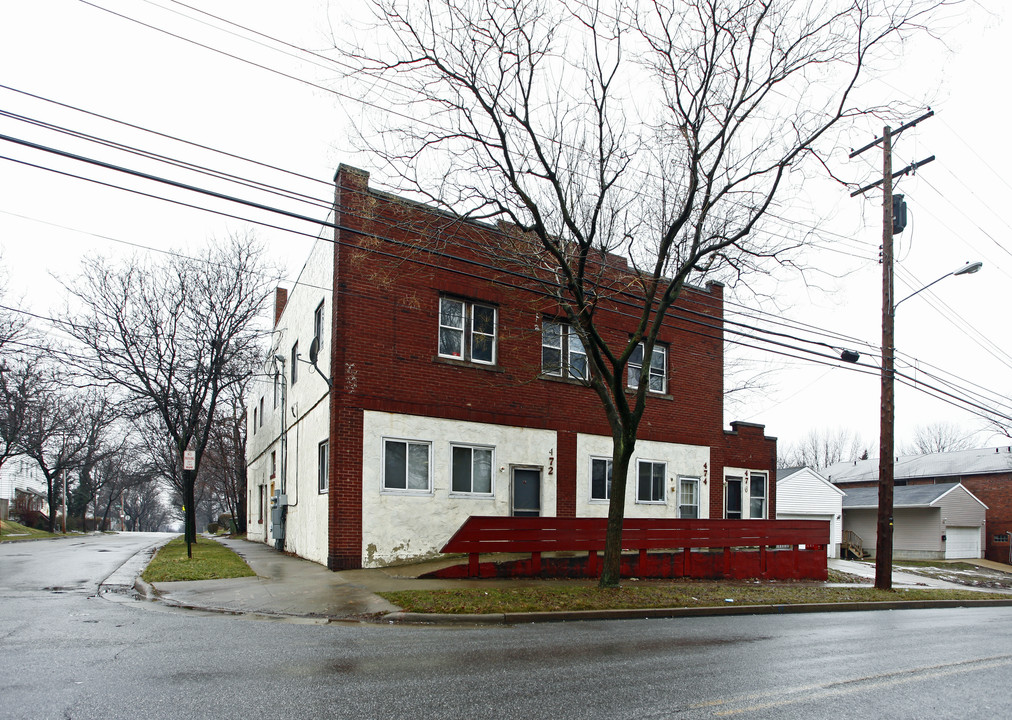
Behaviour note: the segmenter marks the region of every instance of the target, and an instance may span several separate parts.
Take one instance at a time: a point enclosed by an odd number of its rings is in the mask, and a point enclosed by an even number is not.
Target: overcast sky
[[[171,0],[42,0],[5,4],[0,12],[0,85],[0,134],[231,194],[325,220],[334,170],[341,161],[372,171],[367,156],[356,154],[349,139],[364,110],[355,98],[343,94],[338,67],[281,43],[326,52],[333,34],[350,32],[324,0],[219,0],[198,3],[207,16]],[[894,168],[934,154],[938,159],[898,185],[910,206],[910,226],[897,239],[897,297],[901,297],[968,262],[982,260],[985,268],[974,276],[949,278],[900,306],[896,321],[897,347],[924,382],[993,407],[1012,390],[1012,363],[1005,296],[1012,280],[1012,187],[1005,171],[1011,159],[1007,129],[1008,50],[1012,43],[1007,11],[996,2],[991,13],[969,2],[960,21],[945,28],[944,43],[915,42],[866,92],[880,104],[896,98],[922,109],[928,102],[937,115],[904,134],[895,148]],[[8,300],[42,316],[59,313],[62,289],[49,275],[72,279],[85,252],[115,255],[173,249],[193,251],[212,238],[245,231],[260,219],[288,229],[256,228],[295,279],[320,226],[234,205],[0,139],[0,247],[9,278]],[[765,423],[768,432],[790,445],[812,428],[846,428],[877,444],[879,393],[876,350],[881,336],[881,270],[877,260],[881,234],[880,193],[854,199],[830,183],[815,183],[805,202],[814,206],[820,223],[818,247],[803,258],[816,272],[777,275],[776,302],[741,310],[729,304],[729,318],[785,333],[787,345],[835,352],[794,338],[861,350],[866,372],[768,353],[769,345],[749,340],[744,352],[769,370],[766,392],[752,396],[726,418]],[[909,442],[916,425],[947,420],[975,432],[982,420],[923,391],[900,386],[897,391],[897,447]],[[240,188],[37,126],[39,121],[191,162],[316,199],[283,198],[262,189]],[[874,151],[850,161],[844,148],[831,166],[837,176],[856,181],[876,179],[882,154]],[[231,157],[145,132],[140,127],[238,156]],[[166,202],[165,197],[240,216],[233,218]],[[80,179],[74,175],[150,193],[153,198]],[[979,444],[999,444],[1001,439],[982,432],[974,437]],[[137,128],[71,110],[88,110]],[[957,390],[932,375],[963,386]]]

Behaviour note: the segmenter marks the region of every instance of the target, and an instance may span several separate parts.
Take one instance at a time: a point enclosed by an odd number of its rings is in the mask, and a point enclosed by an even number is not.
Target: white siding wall
[[[699,518],[708,518],[710,483],[707,473],[710,457],[709,447],[684,445],[651,441],[638,440],[628,473],[625,505],[627,517],[642,517],[677,518],[679,476],[699,478]],[[585,434],[577,434],[577,475],[576,498],[577,515],[583,517],[607,517],[609,502],[605,500],[591,500],[591,460],[595,457],[611,458],[613,442],[611,437]],[[640,460],[666,463],[666,479],[664,503],[637,503],[638,464]]]
[[[826,520],[830,521],[830,543],[826,550],[829,557],[839,557],[839,550],[842,539],[842,492],[807,469],[803,469],[776,483],[776,506],[778,519],[788,519],[792,518]]]
[[[325,565],[328,556],[327,495],[317,492],[317,452],[319,443],[328,439],[329,426],[328,384],[308,362],[310,346],[314,336],[314,314],[322,300],[324,304],[323,340],[318,359],[320,370],[329,376],[331,317],[333,255],[331,242],[317,241],[297,282],[290,292],[283,314],[275,330],[271,356],[277,355],[284,359],[284,384],[287,396],[284,406],[274,407],[274,382],[269,377],[254,385],[247,400],[247,492],[249,513],[248,538],[271,543],[269,502],[264,514],[264,523],[259,522],[260,486],[266,486],[269,494],[281,487],[281,427],[284,413],[287,439],[286,491],[289,503],[285,549]],[[290,386],[292,345],[297,341],[302,362],[298,363],[298,377],[294,386]],[[262,397],[265,417],[253,427],[254,408],[258,409]],[[276,474],[271,476],[271,452],[276,456]],[[274,371],[269,360],[265,369],[268,375]]]
[[[938,508],[895,508],[894,516],[893,558],[898,559],[934,559],[943,557],[941,515]],[[865,550],[874,555],[876,551],[877,525],[877,511],[873,509],[853,509],[844,511],[844,529],[856,532],[862,539]]]
[[[555,475],[547,472],[557,464],[556,432],[552,431],[367,411],[363,421],[363,567],[375,567],[437,557],[441,548],[470,515],[510,515],[511,466],[541,467],[541,514],[547,516],[556,516],[556,496]],[[427,493],[384,492],[383,485],[383,438],[430,442],[429,462],[432,491]],[[451,493],[450,443],[469,444],[493,447],[492,495],[487,497]]]
[[[873,555],[875,554],[877,531],[877,511],[873,509],[843,509],[843,530],[856,533],[861,539],[865,550]]]

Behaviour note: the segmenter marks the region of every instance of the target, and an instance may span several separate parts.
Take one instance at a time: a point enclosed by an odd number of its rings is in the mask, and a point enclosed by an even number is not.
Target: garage
[[[981,527],[950,527],[946,527],[945,559],[970,558],[981,558]]]

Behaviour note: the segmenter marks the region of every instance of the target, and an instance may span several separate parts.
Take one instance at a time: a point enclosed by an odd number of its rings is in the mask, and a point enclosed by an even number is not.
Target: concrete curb
[[[574,621],[726,616],[891,610],[991,607],[1012,607],[1012,600],[985,599],[981,600],[942,600],[799,604],[793,605],[740,605],[684,608],[657,608],[546,612],[475,614],[433,614],[405,612],[390,613],[382,617],[382,622],[410,624],[425,624],[506,625]]]

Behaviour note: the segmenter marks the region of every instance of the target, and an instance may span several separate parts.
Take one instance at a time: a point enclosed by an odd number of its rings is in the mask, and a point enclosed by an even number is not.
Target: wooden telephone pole
[[[895,298],[893,291],[893,235],[897,231],[894,227],[893,180],[935,160],[934,156],[910,165],[894,174],[892,170],[892,137],[932,116],[933,110],[926,114],[902,126],[894,134],[889,126],[883,127],[883,136],[849,155],[851,159],[881,142],[883,149],[883,178],[852,193],[853,197],[881,184],[883,188],[883,229],[881,255],[882,269],[882,316],[879,489],[876,547],[876,565],[875,588],[889,590],[892,586],[894,463],[894,362],[895,358],[894,331]]]

